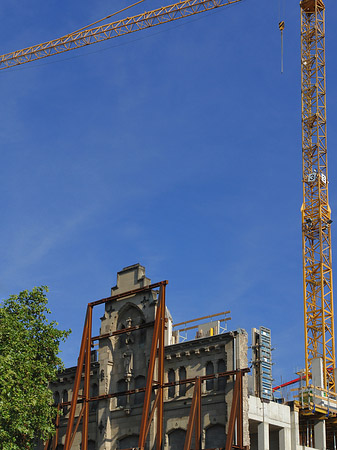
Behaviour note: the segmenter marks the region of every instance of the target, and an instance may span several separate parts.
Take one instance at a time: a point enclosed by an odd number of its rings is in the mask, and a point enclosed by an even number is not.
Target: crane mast
[[[335,391],[335,379],[334,375],[335,357],[332,269],[331,246],[331,212],[328,199],[327,147],[326,128],[326,87],[325,64],[325,7],[322,0],[302,0],[300,4],[301,8],[301,75],[302,109],[302,149],[303,183],[302,226],[303,260],[304,316],[305,340],[305,368],[306,382],[308,386],[311,375],[313,358],[323,358],[323,368],[324,388]]]

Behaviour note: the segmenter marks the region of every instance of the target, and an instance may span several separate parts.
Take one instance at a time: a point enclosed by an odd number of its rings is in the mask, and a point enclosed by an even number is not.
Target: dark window
[[[125,333],[118,336],[118,343],[120,348],[123,348],[125,346],[126,340],[126,335]],[[125,325],[123,324],[122,323],[118,329],[125,329]]]
[[[219,424],[218,424],[210,426],[206,430],[206,440],[205,444],[206,448],[217,448],[221,449],[225,448],[226,442],[226,431],[224,426]]]
[[[97,397],[99,395],[99,391],[98,386],[95,382],[91,387],[91,397]],[[90,409],[93,411],[97,409],[98,402],[97,400],[90,403],[91,407]]]
[[[123,379],[122,379],[117,382],[117,390],[118,392],[122,392],[127,391],[127,384],[125,380]],[[126,402],[127,400],[126,395],[121,395],[117,397],[117,406],[126,406]]]
[[[62,403],[68,402],[68,392],[67,390],[63,390],[62,395]],[[64,406],[63,409],[63,415],[66,415],[69,409],[69,407],[68,406]]]
[[[179,370],[179,381],[185,380],[186,378],[186,371],[185,367],[180,367]],[[180,384],[179,387],[179,396],[185,396],[186,394],[186,384]]]
[[[135,389],[144,388],[146,384],[145,377],[141,375],[135,378]],[[139,392],[135,394],[135,401],[134,399],[135,404],[142,404],[144,401],[145,395],[145,391],[141,392]]]
[[[56,391],[53,393],[54,403],[56,405],[60,403],[60,395],[58,391]]]
[[[140,333],[139,338],[140,345],[141,344],[145,344],[146,342],[146,329],[142,329],[138,332]]]
[[[227,381],[226,377],[219,377],[218,380],[218,390],[223,391],[225,390]],[[221,358],[218,362],[218,373],[221,373],[226,371],[226,362],[222,359]]]
[[[168,383],[175,382],[175,371],[172,369],[171,368],[168,372]],[[174,398],[175,394],[175,385],[168,387],[168,398]]]
[[[138,447],[139,440],[139,436],[137,435],[130,435],[118,440],[118,447],[119,449],[136,448]]]
[[[186,431],[178,428],[171,432],[170,432],[168,436],[169,446],[168,445],[169,450],[183,450],[184,448],[184,444],[186,435]]]
[[[209,361],[206,365],[206,375],[213,375],[214,373],[214,368],[213,363]],[[210,380],[206,380],[206,390],[209,391],[214,389],[214,379],[208,379]]]

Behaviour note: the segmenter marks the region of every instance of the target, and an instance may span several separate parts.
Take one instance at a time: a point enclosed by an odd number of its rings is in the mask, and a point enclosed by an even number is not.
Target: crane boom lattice
[[[9,53],[0,56],[0,70],[23,64],[57,54],[65,52],[99,42],[118,37],[148,28],[194,15],[221,7],[226,6],[240,2],[242,0],[187,0],[166,6],[147,12],[110,23],[92,28],[74,32],[60,38]]]
[[[324,388],[335,391],[335,381],[334,377],[335,359],[333,302],[331,247],[331,212],[328,200],[327,145],[326,134],[326,89],[325,66],[325,6],[321,0],[302,0],[301,5],[301,74],[302,100],[302,136],[303,182],[302,228],[303,256],[304,312],[305,338],[306,380],[307,386],[311,375],[312,361],[316,358],[323,358]]]

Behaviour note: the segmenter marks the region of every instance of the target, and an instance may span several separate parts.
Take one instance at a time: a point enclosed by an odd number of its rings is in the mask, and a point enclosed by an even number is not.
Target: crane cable
[[[284,21],[280,21],[279,24],[279,28],[281,32],[281,73],[283,73],[283,31],[285,26]]]
[[[283,33],[285,26],[284,20],[281,20],[281,17],[284,17],[285,1],[286,0],[279,0],[279,29],[281,33],[281,75],[283,72]]]
[[[87,29],[95,25],[112,17],[133,7],[145,1],[146,0],[141,0],[137,2],[124,8],[109,15],[101,19],[77,30],[66,35],[65,37],[71,36],[79,32]]]

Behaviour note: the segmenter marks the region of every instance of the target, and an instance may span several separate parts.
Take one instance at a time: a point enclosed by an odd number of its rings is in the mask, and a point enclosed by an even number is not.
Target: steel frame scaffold
[[[62,408],[70,405],[65,439],[64,450],[70,450],[81,422],[82,422],[82,450],[88,450],[89,403],[116,397],[145,392],[138,446],[139,450],[144,450],[148,434],[156,413],[156,425],[155,442],[156,450],[163,450],[163,428],[164,406],[163,395],[164,389],[175,385],[186,384],[194,384],[194,389],[185,441],[184,450],[190,450],[194,432],[194,450],[201,450],[201,416],[202,400],[201,391],[203,382],[212,379],[224,377],[233,379],[233,397],[226,442],[224,446],[225,450],[239,449],[244,450],[248,449],[243,444],[243,377],[249,370],[248,368],[235,370],[172,382],[164,383],[164,337],[166,320],[165,315],[165,292],[168,281],[164,281],[119,294],[93,302],[88,304],[74,384],[72,400],[58,404],[58,412]],[[90,384],[91,350],[94,342],[107,337],[120,335],[153,326],[153,333],[147,379],[145,388],[113,393],[91,397],[89,388]],[[137,326],[115,331],[110,333],[92,337],[92,315],[93,307],[108,302],[128,297],[159,288],[158,302],[155,321]],[[52,440],[45,443],[44,450],[57,450],[60,417],[58,413],[56,421],[56,434]],[[79,394],[81,381],[83,385],[83,395]],[[78,415],[75,419],[77,405],[81,405]]]
[[[304,0],[300,3],[301,9],[301,74],[302,96],[302,134],[303,180],[302,228],[303,258],[304,316],[305,340],[305,372],[307,386],[311,375],[313,358],[323,358],[324,388],[335,391],[335,380],[334,376],[335,356],[333,298],[331,248],[331,212],[328,200],[327,145],[326,134],[326,89],[325,66],[325,7],[322,0]]]

